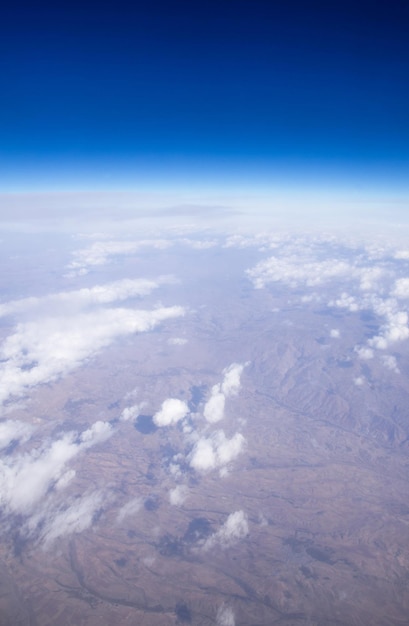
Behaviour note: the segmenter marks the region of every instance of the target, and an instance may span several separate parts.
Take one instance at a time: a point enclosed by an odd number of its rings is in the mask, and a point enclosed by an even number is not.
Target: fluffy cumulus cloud
[[[226,398],[238,394],[240,387],[240,378],[245,365],[236,363],[234,363],[223,370],[224,377],[222,382],[213,386],[211,392],[210,396],[204,407],[204,418],[210,423],[216,423],[223,419],[224,415],[225,405]]]
[[[135,420],[138,416],[143,408],[146,404],[145,402],[141,402],[141,403],[133,405],[129,407],[126,407],[122,412],[120,416],[120,421],[135,421]]]
[[[171,505],[175,506],[179,506],[183,504],[186,499],[188,495],[188,488],[184,485],[177,485],[176,487],[170,490],[169,495],[169,501]]]
[[[201,472],[205,472],[225,466],[235,459],[243,451],[245,444],[245,439],[241,433],[236,433],[231,439],[227,438],[223,430],[217,430],[209,436],[202,436],[195,444],[191,452],[189,461],[192,468]]]
[[[226,548],[247,536],[249,532],[248,520],[246,514],[241,509],[229,515],[226,521],[217,532],[208,537],[201,548],[206,551],[216,546],[220,546]]]
[[[5,402],[9,397],[22,395],[29,389],[38,384],[52,381],[72,370],[120,337],[129,334],[151,330],[163,321],[184,315],[183,307],[173,306],[149,311],[120,308],[103,308],[73,315],[60,315],[18,324],[14,332],[7,337],[0,349],[0,402]]]
[[[216,619],[216,626],[235,626],[235,616],[232,608],[225,604],[224,604],[219,607],[217,612]]]
[[[331,329],[330,332],[330,337],[333,338],[340,338],[340,333],[339,329]]]
[[[173,425],[180,421],[188,414],[189,410],[188,405],[184,401],[177,399],[171,398],[164,401],[160,410],[153,416],[153,420],[156,425],[160,427]]]
[[[212,389],[211,395],[209,399],[206,403],[204,409],[204,416],[206,420],[210,423],[216,423],[224,418],[225,401],[226,401],[225,395],[220,391],[220,385],[215,385]]]

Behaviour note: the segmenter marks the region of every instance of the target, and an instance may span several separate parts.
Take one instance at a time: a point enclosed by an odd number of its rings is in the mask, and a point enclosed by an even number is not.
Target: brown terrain
[[[90,486],[106,489],[106,501],[88,530],[64,536],[46,547],[20,535],[17,519],[2,538],[0,570],[0,624],[20,626],[162,626],[176,624],[236,626],[396,626],[409,624],[409,470],[408,361],[404,346],[399,347],[401,375],[385,369],[378,361],[360,361],[352,348],[370,332],[371,322],[358,315],[346,317],[311,302],[300,305],[297,295],[282,287],[255,291],[243,278],[242,269],[250,265],[247,257],[232,275],[235,259],[218,274],[219,258],[214,257],[211,277],[206,284],[206,255],[196,274],[204,276],[199,292],[187,271],[185,285],[172,287],[172,302],[192,306],[185,318],[171,321],[156,331],[120,341],[60,381],[39,387],[31,393],[31,402],[11,415],[14,419],[37,420],[42,438],[69,430],[82,431],[98,419],[110,420],[116,432],[110,439],[74,459],[76,477],[66,488],[68,496],[82,495]],[[234,362],[246,363],[239,395],[227,399],[225,419],[210,429],[222,428],[229,437],[240,431],[246,439],[246,448],[228,467],[228,475],[220,476],[218,469],[201,474],[188,467],[191,443],[180,425],[154,429],[150,418],[168,396],[190,401],[192,429],[205,429],[201,410],[211,387],[221,380],[223,368]],[[248,535],[228,543],[204,544],[234,511],[243,511],[248,520]],[[137,423],[117,421],[122,410],[133,403],[125,395],[136,388],[136,400],[147,402]],[[169,491],[181,482],[187,486],[187,499],[177,507],[169,503]],[[140,510],[117,521],[118,510],[135,497],[141,500]],[[173,456],[181,453],[183,476],[175,477],[169,469]],[[215,617],[223,604],[232,608],[236,622]],[[189,341],[183,346],[168,345],[169,338],[183,336]],[[330,338],[330,328],[341,328],[341,339]],[[364,376],[365,383],[358,387],[353,379]]]

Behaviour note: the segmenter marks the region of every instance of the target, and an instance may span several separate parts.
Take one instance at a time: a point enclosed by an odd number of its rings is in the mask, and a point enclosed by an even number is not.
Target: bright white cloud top
[[[160,427],[174,425],[185,417],[189,411],[188,405],[183,401],[173,398],[171,398],[164,401],[160,410],[153,416],[153,420],[156,425]]]

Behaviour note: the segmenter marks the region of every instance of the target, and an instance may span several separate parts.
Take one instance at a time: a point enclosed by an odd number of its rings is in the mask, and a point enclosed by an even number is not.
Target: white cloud
[[[182,505],[186,499],[188,495],[188,488],[184,485],[177,485],[176,487],[170,490],[169,495],[169,500],[171,505],[178,506]]]
[[[209,399],[206,403],[204,407],[204,416],[206,420],[210,423],[216,423],[223,419],[224,415],[225,401],[225,395],[219,391],[221,385],[215,385],[212,389],[211,395]]]
[[[405,260],[409,259],[409,250],[399,250],[394,254],[394,258],[397,259]]]
[[[23,422],[11,420],[7,420],[0,423],[0,450],[8,447],[10,443],[14,441],[18,441],[22,443],[29,440],[34,429],[31,425]]]
[[[221,386],[221,390],[225,395],[227,397],[237,394],[240,388],[240,378],[244,368],[244,365],[235,363],[233,363],[223,371],[224,375],[224,379]]]
[[[354,384],[357,386],[363,386],[365,382],[365,380],[362,376],[354,378]]]
[[[401,278],[395,281],[394,287],[391,293],[392,296],[399,299],[409,299],[409,278]]]
[[[369,360],[373,358],[374,356],[374,351],[370,348],[361,346],[357,346],[356,345],[355,350],[359,357],[360,358],[364,360]]]
[[[188,414],[189,410],[188,405],[184,401],[177,399],[171,398],[164,401],[162,404],[161,410],[156,413],[153,417],[154,423],[159,427],[172,425],[183,419]]]
[[[296,254],[285,257],[280,257],[274,256],[257,264],[254,268],[247,270],[247,274],[253,282],[255,288],[262,288],[271,282],[283,282],[292,286],[303,285],[310,286],[316,286],[335,278],[350,277],[353,269],[349,263],[335,259],[327,259],[323,261],[313,260]]]
[[[204,418],[210,423],[216,423],[224,418],[225,402],[226,398],[237,394],[240,388],[240,378],[245,365],[236,363],[234,363],[223,370],[224,377],[222,382],[213,386],[211,392],[210,398],[206,403],[204,409]]]
[[[76,251],[72,262],[68,265],[68,269],[73,270],[71,274],[73,276],[80,273],[83,274],[87,272],[88,268],[103,265],[109,262],[112,257],[119,256],[126,256],[134,254],[144,247],[152,247],[158,249],[165,249],[173,245],[170,241],[159,239],[155,240],[125,241],[121,240],[101,241],[96,242],[86,249]]]
[[[127,517],[136,515],[139,512],[143,505],[143,500],[139,497],[135,497],[126,503],[119,511],[117,515],[117,523],[121,523]]]
[[[343,291],[340,296],[334,300],[331,300],[327,305],[340,308],[344,308],[352,312],[356,312],[360,310],[362,306],[357,300],[354,296],[350,295]]]
[[[186,344],[188,341],[187,339],[179,337],[174,337],[176,338],[170,338],[167,343],[170,345],[177,345],[181,346]]]
[[[219,607],[217,612],[216,619],[216,626],[235,626],[235,617],[232,608],[224,604]]]
[[[396,357],[395,357],[391,355],[383,355],[382,360],[382,362],[386,368],[398,374],[400,373],[400,371],[398,367]]]
[[[169,276],[162,276],[155,280],[141,279],[125,279],[105,284],[78,290],[60,292],[39,297],[29,297],[0,304],[0,316],[29,312],[43,313],[49,315],[59,313],[66,314],[67,310],[73,313],[79,310],[93,306],[107,304],[118,301],[123,301],[134,297],[147,295],[163,284],[174,282],[174,278]]]
[[[29,389],[37,384],[53,381],[77,367],[118,338],[125,335],[150,330],[163,321],[184,315],[183,307],[174,306],[150,311],[134,310],[124,308],[104,309],[73,315],[44,318],[36,321],[18,324],[14,333],[7,337],[0,349],[0,357],[3,362],[0,368],[0,403],[12,396],[22,395]]]
[[[331,329],[330,333],[330,337],[333,338],[338,338],[340,337],[340,333],[339,329]]]
[[[206,472],[216,468],[223,467],[232,461],[243,451],[245,443],[245,439],[242,434],[237,433],[229,440],[221,429],[213,433],[208,437],[201,437],[195,444],[190,455],[190,466],[197,471]]]
[[[79,436],[74,432],[65,433],[61,438],[39,449],[34,449],[29,453],[0,460],[0,506],[8,513],[19,513],[28,515],[34,511],[37,505],[41,504],[50,488],[54,486],[63,478],[60,488],[64,483],[64,476],[67,464],[81,452],[95,445],[106,441],[114,431],[108,422],[97,421]]]
[[[44,517],[42,512],[35,518],[31,519],[27,527],[34,530],[35,522],[40,523],[41,530],[39,540],[43,545],[44,548],[48,548],[52,542],[63,536],[82,532],[93,524],[94,517],[97,512],[106,502],[106,498],[102,491],[94,491],[86,494],[77,499],[70,499],[69,502],[59,509],[51,511]]]
[[[208,550],[217,545],[219,545],[224,548],[229,546],[246,537],[249,531],[248,523],[246,514],[241,509],[229,515],[226,521],[218,531],[207,538],[202,547],[203,550]]]
[[[120,421],[133,421],[137,418],[140,413],[141,409],[145,406],[146,406],[146,402],[141,402],[141,403],[128,407],[124,408],[120,416]]]
[[[408,315],[406,311],[389,311],[386,316],[386,323],[381,326],[379,335],[375,336],[368,341],[369,345],[377,349],[386,349],[395,342],[405,340],[409,338]]]

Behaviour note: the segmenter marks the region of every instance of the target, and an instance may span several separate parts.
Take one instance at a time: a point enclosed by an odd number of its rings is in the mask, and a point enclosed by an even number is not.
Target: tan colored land
[[[208,306],[158,332],[138,336],[108,349],[85,367],[59,382],[37,390],[30,405],[15,416],[26,419],[33,415],[41,425],[42,436],[72,429],[82,430],[98,419],[116,419],[127,403],[124,396],[136,387],[138,400],[146,400],[145,414],[154,413],[168,396],[190,399],[192,386],[205,385],[207,389],[220,380],[222,368],[235,361],[251,363],[244,370],[240,395],[227,401],[225,419],[218,426],[230,435],[239,430],[246,439],[246,451],[230,464],[228,474],[221,478],[217,470],[202,475],[190,469],[178,480],[168,469],[173,454],[189,455],[189,442],[178,425],[143,435],[130,423],[113,422],[116,432],[108,441],[74,460],[77,475],[66,494],[83,493],[90,485],[106,489],[108,498],[92,529],[62,538],[45,551],[32,540],[16,546],[15,532],[8,532],[0,552],[25,603],[26,624],[41,626],[163,626],[175,624],[214,625],[218,608],[226,602],[234,611],[237,626],[379,626],[408,624],[409,610],[409,448],[408,385],[404,370],[399,377],[373,363],[370,368],[353,357],[351,350],[362,330],[357,321],[344,328],[342,342],[332,341],[327,337],[333,321],[312,304],[297,307],[283,293],[277,298],[258,292],[251,298],[229,301],[218,292],[212,301],[210,287],[201,294]],[[217,544],[205,551],[202,546],[209,533],[216,533],[231,512],[242,510],[248,517],[249,535],[226,547]],[[168,493],[180,480],[188,486],[188,497],[181,506],[170,506]],[[119,508],[137,496],[144,504],[138,512],[117,522]],[[189,342],[176,348],[167,344],[168,338],[182,334]],[[363,367],[368,367],[364,386],[353,384]],[[204,428],[200,409],[191,419],[194,428]],[[199,532],[189,532],[196,519]],[[274,314],[270,309],[280,304],[282,309]]]

